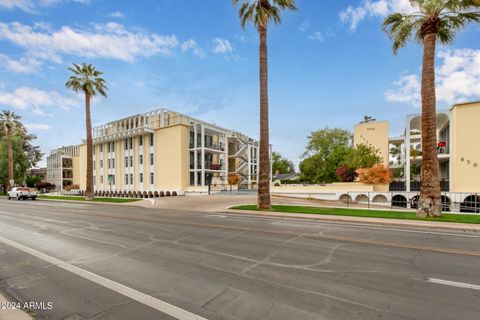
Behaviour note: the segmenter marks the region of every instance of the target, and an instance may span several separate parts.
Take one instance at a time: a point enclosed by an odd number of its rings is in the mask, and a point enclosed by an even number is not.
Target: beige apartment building
[[[437,112],[437,131],[439,170],[439,174],[442,191],[473,194],[480,193],[480,101],[453,105],[450,110]],[[389,137],[388,121],[373,121],[356,125],[354,131],[354,145],[362,143],[371,145],[378,149],[384,163],[394,171],[395,180],[390,186],[390,191],[403,191],[407,192],[418,191],[420,186],[422,154],[421,145],[422,138],[421,133],[421,114],[407,115],[405,130],[401,136],[395,137]]]
[[[73,145],[59,148],[51,151],[50,155],[47,158],[46,181],[50,183],[55,185],[57,189],[63,189],[68,186],[74,184],[74,168],[73,164],[75,159],[79,157],[80,151],[80,146]]]
[[[181,194],[188,191],[205,191],[208,185],[223,186],[228,185],[228,175],[235,174],[240,177],[240,184],[248,188],[255,188],[257,181],[257,159],[259,143],[246,135],[166,109],[160,109],[118,120],[93,128],[94,152],[93,156],[94,170],[94,189],[98,192],[117,192],[156,193],[167,192]],[[78,153],[72,156],[72,184],[78,184],[81,190],[85,190],[86,182],[86,144],[77,146]]]

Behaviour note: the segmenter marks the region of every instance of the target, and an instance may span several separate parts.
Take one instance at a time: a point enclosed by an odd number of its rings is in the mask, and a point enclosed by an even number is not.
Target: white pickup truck
[[[30,188],[22,187],[16,187],[9,191],[8,194],[8,198],[9,200],[13,198],[17,199],[18,200],[22,199],[23,200],[30,198],[35,201],[37,197],[37,195],[36,191],[32,191]]]

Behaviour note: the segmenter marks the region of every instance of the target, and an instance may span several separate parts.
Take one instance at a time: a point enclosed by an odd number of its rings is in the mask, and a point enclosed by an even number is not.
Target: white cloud
[[[214,47],[213,52],[219,54],[231,53],[233,52],[233,48],[229,40],[221,38],[216,38],[212,41],[214,42]]]
[[[309,39],[312,40],[319,42],[323,42],[325,39],[325,37],[322,32],[318,31],[308,36]]]
[[[439,62],[436,71],[436,83],[437,101],[443,104],[450,105],[454,103],[477,99],[480,99],[480,50],[466,49],[457,49],[453,50],[441,50],[437,55]],[[409,74],[402,77],[394,83],[394,88],[389,90],[385,94],[386,101],[407,103],[416,106],[421,106],[421,101],[420,92],[421,84],[420,75],[416,74]]]
[[[300,31],[302,32],[306,31],[310,26],[312,24],[308,21],[304,21],[304,23],[303,21],[299,28]]]
[[[30,123],[32,124],[25,124],[25,127],[30,131],[44,130],[48,130],[52,127],[50,125],[44,124],[34,123]]]
[[[385,17],[390,14],[395,12],[408,13],[414,12],[415,8],[411,4],[410,0],[363,0],[360,5],[355,7],[351,5],[344,10],[340,12],[340,20],[344,23],[348,23],[351,31],[355,31],[359,23],[367,18],[376,17]]]
[[[35,13],[39,12],[42,8],[56,5],[63,2],[74,2],[86,4],[90,2],[90,0],[0,0],[0,7],[12,10],[17,9],[27,12],[31,13]]]
[[[55,31],[44,30],[15,22],[10,24],[0,23],[0,40],[6,40],[25,49],[29,56],[39,59],[44,59],[58,63],[62,62],[61,54],[68,54],[92,58],[111,58],[130,62],[141,56],[146,57],[156,55],[170,56],[174,48],[178,46],[178,40],[174,35],[166,36],[146,32],[139,30],[127,30],[123,25],[116,23],[94,24],[93,29],[87,30],[75,29],[69,26],[64,26]]]
[[[111,13],[110,12],[109,16],[115,18],[125,18],[125,14],[119,11],[115,11]]]
[[[45,91],[34,88],[26,87],[21,87],[12,92],[4,92],[0,91],[0,105],[11,107],[21,110],[30,110],[36,114],[45,115],[41,107],[58,107],[64,110],[68,110],[74,106],[79,105],[79,101],[75,99],[64,97],[55,91]]]
[[[206,58],[206,54],[204,51],[193,38],[188,40],[184,41],[181,46],[182,51],[185,52],[192,51],[193,54],[198,57],[202,59]]]
[[[0,54],[0,62],[5,69],[14,73],[32,73],[37,72],[39,68],[42,64],[41,61],[31,57],[23,57],[18,60],[13,59],[4,54]]]

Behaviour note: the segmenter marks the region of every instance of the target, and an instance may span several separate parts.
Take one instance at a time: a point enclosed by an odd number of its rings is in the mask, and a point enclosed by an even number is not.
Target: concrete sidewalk
[[[258,211],[234,210],[229,208],[234,206],[241,205],[255,204],[257,200],[256,194],[241,195],[216,194],[208,196],[204,195],[200,196],[173,197],[150,199],[128,204],[148,208],[156,208],[168,210],[190,210],[202,212],[218,213],[239,214],[266,217],[270,217],[322,221],[352,223],[371,225],[395,226],[402,227],[436,229],[446,229],[460,231],[480,232],[480,225],[474,224],[424,221],[380,218],[328,215],[305,214]],[[334,207],[329,204],[326,205],[320,201],[304,199],[288,198],[278,197],[272,196],[272,204],[277,205],[294,205],[324,207]],[[400,208],[396,211],[403,211]],[[384,210],[389,210],[389,208],[385,208]]]
[[[21,310],[8,308],[6,304],[8,304],[9,300],[7,300],[1,293],[0,295],[0,320],[32,320],[32,319],[28,314]]]

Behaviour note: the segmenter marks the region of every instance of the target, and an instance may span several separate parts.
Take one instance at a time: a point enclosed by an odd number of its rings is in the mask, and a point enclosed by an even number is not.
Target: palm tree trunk
[[[423,42],[424,48],[423,57],[422,80],[422,162],[422,170],[421,191],[417,213],[418,217],[435,216],[441,216],[441,192],[439,178],[439,167],[437,155],[436,116],[435,68],[435,57],[436,37],[436,33],[427,33],[424,37]]]
[[[92,132],[91,121],[90,102],[91,98],[89,94],[85,94],[86,106],[86,132],[87,154],[87,168],[86,185],[85,200],[93,200],[94,196],[93,193],[93,149]]]
[[[271,209],[270,190],[270,173],[269,136],[268,93],[268,59],[267,36],[267,26],[259,28],[260,38],[260,50],[259,54],[260,58],[259,64],[260,66],[260,139],[259,162],[258,202],[258,209]]]
[[[12,180],[14,180],[14,172],[13,151],[13,134],[12,129],[11,127],[7,127],[7,147],[8,167],[8,178],[7,191],[9,191],[14,187],[11,183]]]

